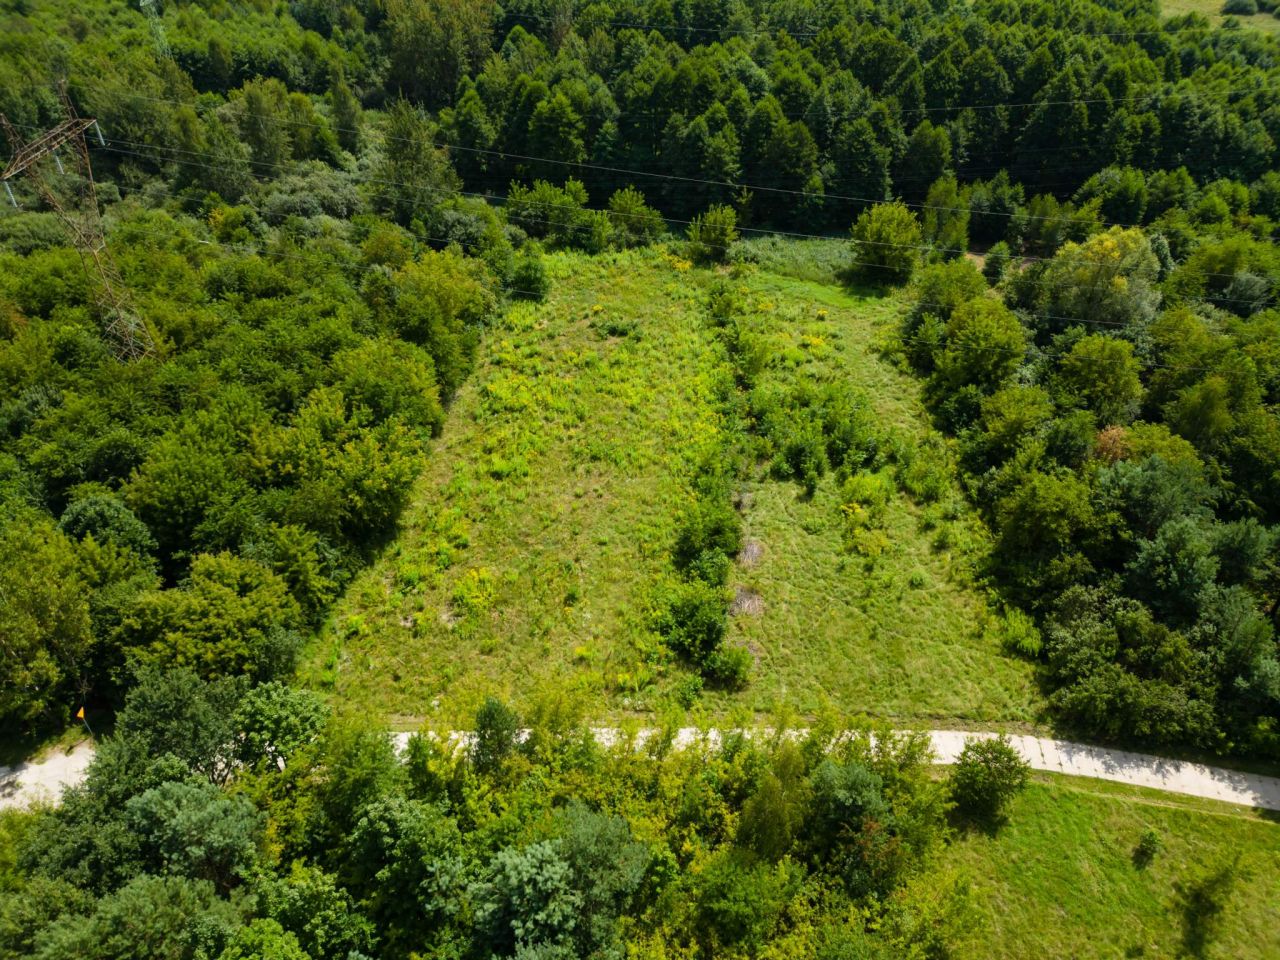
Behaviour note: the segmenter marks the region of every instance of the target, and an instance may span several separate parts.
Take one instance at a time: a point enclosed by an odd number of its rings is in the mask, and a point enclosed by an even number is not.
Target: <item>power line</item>
[[[1069,325],[1074,324],[1120,329],[1128,329],[1134,325],[1124,321],[1115,321],[1103,319],[1055,314],[1043,310],[1039,311],[1026,311],[1029,316],[1045,320],[1057,320]],[[447,244],[457,242],[464,247],[468,244],[455,238],[427,235],[406,231],[412,237],[422,242]],[[556,227],[576,227],[576,222],[547,219],[531,216],[523,216],[521,220]],[[1095,290],[1097,286],[1071,283],[1048,285],[1050,289],[1063,289]],[[854,266],[875,267],[880,265],[875,263],[850,259],[845,261],[847,265]],[[1224,301],[1256,304],[1257,300],[1247,300],[1239,298],[1217,298]],[[945,308],[948,305],[938,302],[919,299],[918,303]],[[168,190],[160,190],[171,198],[177,199],[178,195]],[[480,244],[470,243],[471,249],[480,249]],[[530,291],[518,291],[526,294]]]
[[[440,149],[449,149],[472,153],[580,169],[725,188],[787,195],[825,201],[835,200],[872,205],[884,202],[884,198],[822,193],[779,187],[765,186],[655,172],[580,161],[570,161],[541,157],[513,152],[472,147],[442,141],[384,136],[384,139]],[[344,127],[264,114],[247,114],[254,118],[277,124],[297,125],[341,132],[358,132]],[[963,208],[916,202],[898,201],[911,208],[953,213],[967,212],[969,208]],[[1074,218],[1024,214],[1026,219],[1053,222],[1071,222]],[[147,97],[135,93],[128,95],[138,99],[174,105],[188,105],[183,102],[164,98]],[[1141,224],[1099,220],[1103,226],[1117,226],[1125,228],[1141,227]],[[1012,217],[1017,214],[990,211],[987,215]]]
[[[153,161],[170,162],[212,170],[221,169],[219,165],[139,153],[110,146],[114,143],[125,143],[216,160],[215,156],[197,151],[135,143],[128,141],[108,140],[106,150]],[[887,241],[857,241],[867,246],[913,250],[928,254],[966,255],[968,250],[925,244],[910,244]],[[593,210],[564,204],[544,205],[552,209],[583,210],[606,212],[615,217],[628,218],[634,221],[667,224],[674,223],[689,226],[694,221],[667,217],[656,213],[651,215]],[[742,226],[737,228],[741,232],[757,234],[763,236],[781,236],[799,239],[834,240],[853,242],[848,237]],[[466,196],[488,201],[508,201],[510,196],[499,194],[486,194],[458,189],[432,190],[428,188],[425,192],[438,194],[443,197]],[[369,184],[403,187],[422,193],[424,189],[414,184],[366,176],[355,181]],[[524,219],[549,225],[570,227],[574,225],[572,221],[543,220],[521,214]],[[1024,262],[1051,262],[1055,256],[1026,255],[1017,258]],[[249,160],[249,163],[279,170],[288,169],[285,163]],[[1077,217],[1055,218],[1055,222],[1087,225],[1093,221]],[[1233,280],[1236,274],[1205,272],[1205,276]],[[1217,297],[1224,302],[1256,303],[1253,299]],[[1050,286],[1061,289],[1087,287],[1072,283],[1058,283]],[[418,199],[407,194],[391,191],[400,199]],[[1086,260],[1091,263],[1103,263],[1096,260]]]

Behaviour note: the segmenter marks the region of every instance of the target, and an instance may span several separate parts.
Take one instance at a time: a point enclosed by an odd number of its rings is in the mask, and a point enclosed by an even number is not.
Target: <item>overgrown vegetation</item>
[[[1041,722],[1087,737],[1270,760],[1280,751],[1280,322],[1279,47],[1274,0],[1124,2],[845,0],[824,4],[404,0],[116,4],[1,0],[0,108],[27,142],[65,118],[57,88],[88,118],[97,197],[56,154],[37,169],[76,217],[101,218],[113,258],[157,349],[136,362],[117,359],[87,234],[66,229],[25,178],[0,216],[0,725],[19,739],[63,730],[80,705],[110,725],[88,779],[57,807],[0,817],[0,957],[547,960],[684,957],[943,960],[956,955],[1274,955],[1275,829],[1248,818],[1034,781],[1003,740],[972,743],[951,775],[933,773],[923,738],[822,715],[831,699],[898,721]],[[806,714],[808,736],[729,734],[677,751],[664,731],[602,744],[588,723],[768,709]],[[422,734],[398,757],[381,724],[414,725],[475,725],[466,743]]]
[[[1039,616],[1042,639],[1026,650],[1044,661],[1054,709],[1074,728],[1093,737],[1194,745],[1223,752],[1275,754],[1280,701],[1280,664],[1274,635],[1277,505],[1273,478],[1280,467],[1280,433],[1269,372],[1275,312],[1246,291],[1270,289],[1265,276],[1273,249],[1224,222],[1188,235],[1183,259],[1171,262],[1162,234],[1116,226],[1007,274],[993,298],[975,269],[962,261],[927,267],[902,335],[903,348],[927,383],[926,391],[939,422],[960,437],[971,492],[990,518],[996,537],[993,567],[1008,594]],[[1204,203],[1228,187],[1206,189]]]
[[[115,734],[105,741],[86,781],[60,807],[6,822],[18,855],[0,890],[0,955],[108,960],[133,956],[347,958],[353,956],[588,957],[698,950],[740,956],[827,951],[832,940],[870,956],[938,955],[964,913],[963,885],[951,878],[942,889],[923,889],[917,881],[947,840],[945,786],[931,778],[924,739],[832,721],[801,738],[730,739],[673,749],[669,733],[606,747],[595,742],[564,701],[543,703],[526,719],[494,700],[480,708],[470,749],[458,749],[428,735],[411,738],[398,758],[386,733],[326,715],[312,697],[272,685],[208,684],[189,671],[148,674],[129,696]],[[271,751],[245,753],[241,747],[264,743]]]

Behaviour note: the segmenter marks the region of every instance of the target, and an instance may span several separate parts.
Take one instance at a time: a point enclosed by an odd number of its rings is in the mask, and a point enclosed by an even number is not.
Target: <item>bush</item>
[[[1153,828],[1147,828],[1142,834],[1133,852],[1133,861],[1136,866],[1143,868],[1150,864],[1163,847],[1163,840],[1159,833]]]
[[[515,747],[519,732],[519,715],[505,704],[492,697],[488,697],[477,712],[474,739],[470,753],[471,762],[475,769],[482,773],[490,773],[498,769]]]
[[[542,301],[550,290],[550,282],[544,261],[541,246],[531,241],[525,243],[516,258],[514,269],[512,274],[510,291],[516,298]]]
[[[726,604],[723,588],[698,580],[677,585],[666,600],[657,619],[656,628],[673,651],[700,668],[707,666],[712,656],[719,648],[725,632]]]
[[[753,658],[748,648],[737,646],[721,646],[706,659],[705,670],[707,676],[716,684],[729,690],[740,690],[748,686],[753,665]]]
[[[719,564],[708,554],[717,553],[726,558],[735,557],[741,545],[742,531],[741,518],[731,505],[718,496],[701,497],[682,518],[673,552],[673,558],[677,568],[686,573],[708,572],[718,569]],[[724,582],[714,577],[703,577],[711,582]]]
[[[1011,799],[1025,787],[1030,767],[1016,752],[1006,735],[997,738],[969,739],[951,773],[950,790],[952,798],[962,814],[974,820],[992,823],[999,820]]]
[[[703,691],[704,685],[703,678],[697,674],[688,674],[678,679],[673,690],[673,697],[676,703],[686,709],[691,709],[698,701]]]
[[[1256,0],[1226,0],[1222,8],[1223,15],[1236,15],[1249,16],[1258,13],[1258,5]]]
[[[1042,639],[1033,619],[1018,608],[1010,608],[1005,612],[1004,633],[1004,644],[1009,650],[1030,658],[1038,658],[1042,650]]]
[[[644,195],[633,187],[628,186],[614,193],[608,203],[608,216],[612,229],[613,243],[624,248],[646,245],[658,239],[666,229],[661,213],[646,204]]]
[[[992,246],[987,252],[983,267],[983,275],[992,286],[996,285],[1001,280],[1011,261],[1011,252],[1007,243],[1000,241]]]
[[[724,205],[713,205],[706,212],[695,217],[689,228],[689,250],[691,259],[698,263],[721,262],[725,259],[728,249],[738,238],[736,227],[736,213],[732,208]]]
[[[899,201],[872,206],[860,215],[851,230],[854,243],[854,262],[851,266],[854,275],[873,283],[905,283],[910,280],[919,261],[922,238],[921,227],[914,213]]]

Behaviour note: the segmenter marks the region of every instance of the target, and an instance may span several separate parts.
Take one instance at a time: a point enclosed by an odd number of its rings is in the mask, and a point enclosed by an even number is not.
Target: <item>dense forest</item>
[[[602,747],[554,702],[523,718],[490,700],[464,750],[419,736],[400,759],[376,723],[360,726],[290,681],[300,652],[348,583],[388,542],[492,320],[514,300],[548,295],[547,249],[607,252],[658,243],[721,274],[703,310],[736,367],[730,406],[755,446],[707,469],[671,554],[682,581],[653,627],[654,642],[715,684],[748,683],[750,654],[723,646],[726,570],[743,543],[731,491],[751,451],[809,491],[829,471],[843,478],[851,515],[873,504],[877,429],[855,384],[814,383],[784,396],[753,384],[753,345],[730,279],[761,256],[749,237],[844,238],[849,289],[908,292],[900,331],[885,351],[920,376],[929,411],[995,543],[984,581],[1018,627],[1009,654],[1034,662],[1055,724],[1082,737],[1272,760],[1280,755],[1280,249],[1280,40],[1230,19],[1162,18],[1155,0],[843,0],[822,4],[744,0],[155,2],[0,0],[0,110],[26,142],[65,118],[59,90],[103,132],[88,139],[106,238],[155,351],[127,361],[105,330],[97,279],[28,179],[16,178],[0,221],[0,724],[22,735],[64,727],[80,705],[116,719],[86,782],[55,809],[0,822],[0,957],[396,958],[943,957],[966,905],[963,883],[928,866],[955,826],[994,823],[1025,773],[998,747],[978,751],[946,781],[930,773],[922,741],[816,724],[807,738]],[[83,209],[85,184],[49,158],[41,175]]]
[[[526,960],[687,955],[869,957],[937,956],[966,913],[964,889],[954,876],[920,871],[944,839],[952,792],[982,818],[1026,775],[978,754],[950,788],[929,775],[926,740],[857,728],[831,749],[827,739],[846,724],[833,718],[804,737],[734,738],[673,750],[674,729],[645,740],[600,747],[562,701],[544,703],[523,720],[495,700],[481,708],[473,741],[461,752],[430,738],[413,738],[400,758],[382,731],[329,717],[314,695],[277,684],[204,683],[187,670],[143,673],[87,781],[54,810],[11,826],[6,840],[18,849],[23,880],[0,864],[0,957],[357,960],[362,957],[519,957]]]

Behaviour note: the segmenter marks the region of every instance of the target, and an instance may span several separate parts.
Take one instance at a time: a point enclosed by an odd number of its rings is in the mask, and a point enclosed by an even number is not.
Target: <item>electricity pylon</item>
[[[120,360],[132,360],[154,353],[154,344],[149,330],[134,308],[120,273],[108,249],[98,206],[86,134],[91,128],[96,132],[99,142],[106,145],[96,119],[78,117],[64,89],[61,95],[67,119],[26,144],[4,115],[0,113],[0,123],[14,152],[10,163],[0,176],[10,200],[18,206],[9,182],[24,173],[40,195],[66,226],[87,272],[97,276],[97,285],[94,297],[105,332]],[[67,185],[64,198],[54,188],[46,168],[50,160]],[[61,147],[68,147],[77,176],[69,177],[58,152]]]
[[[172,53],[165,33],[160,14],[158,0],[139,0],[139,7],[147,18],[157,55],[163,59],[172,59]]]

